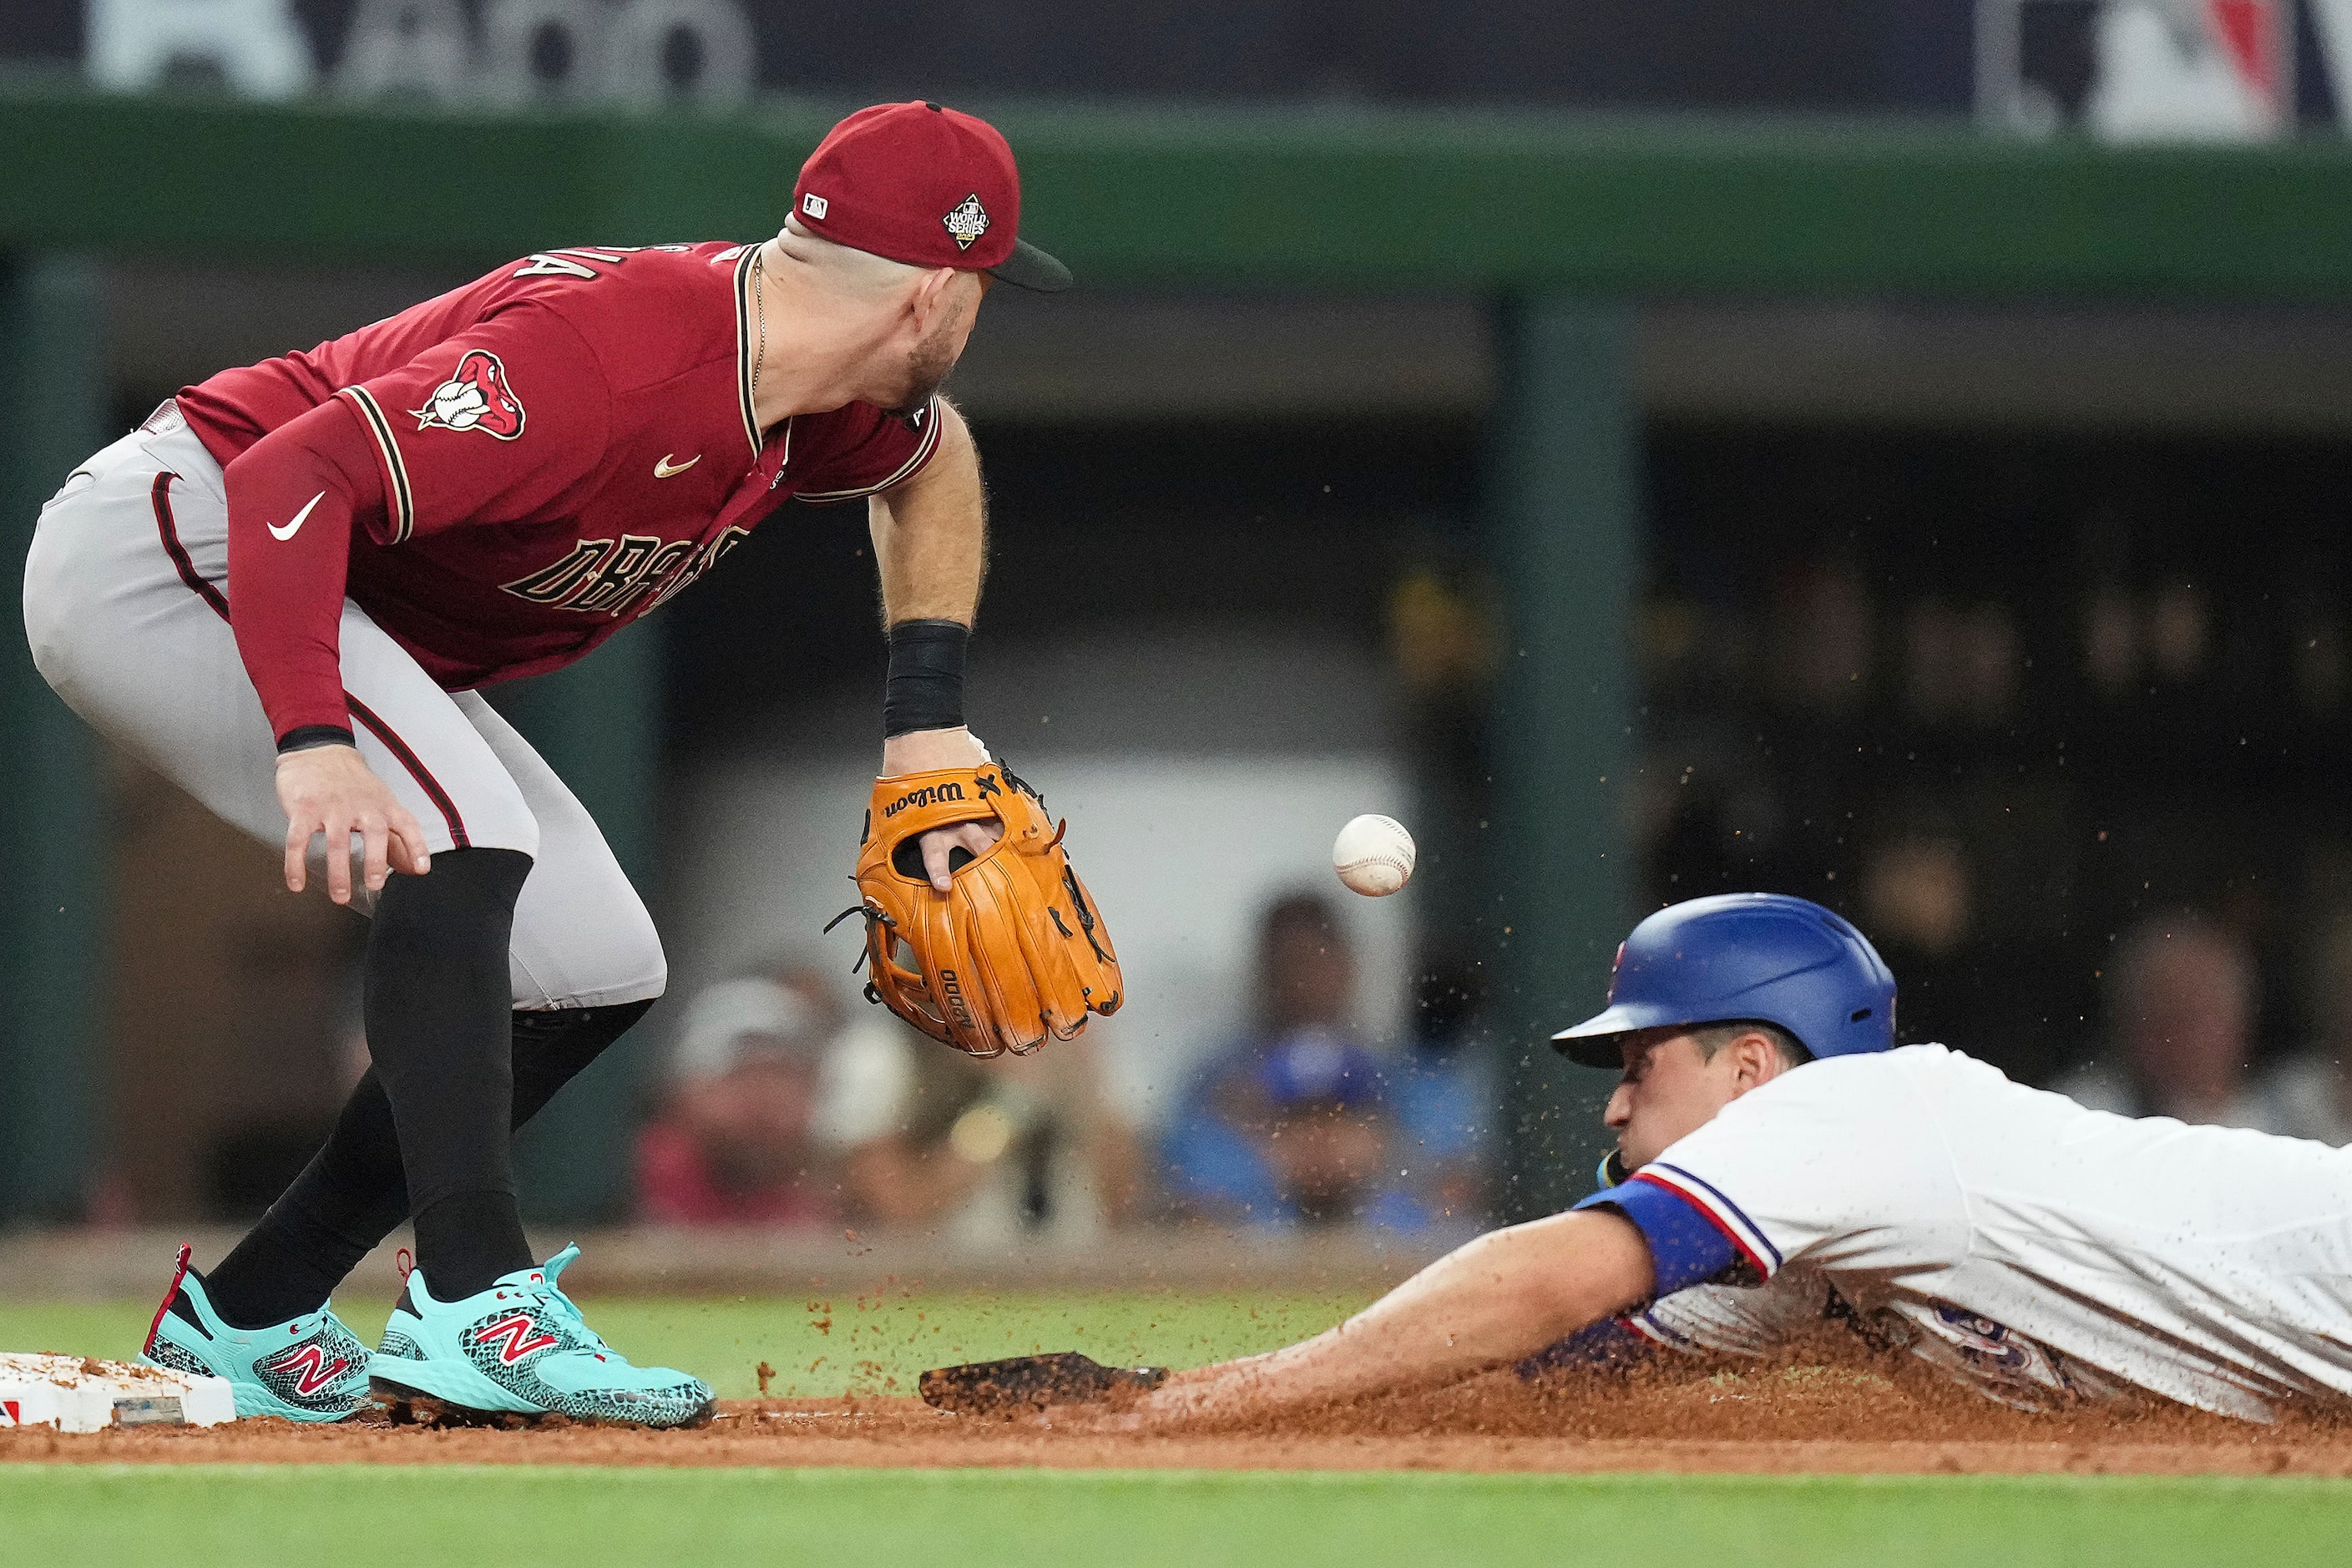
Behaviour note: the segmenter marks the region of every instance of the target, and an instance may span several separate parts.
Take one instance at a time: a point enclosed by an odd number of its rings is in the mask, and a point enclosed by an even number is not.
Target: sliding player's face
[[[1624,1073],[1608,1102],[1604,1123],[1618,1134],[1621,1162],[1629,1173],[1652,1161],[1672,1144],[1706,1123],[1748,1087],[1743,1042],[1751,1036],[1728,1043],[1711,1058],[1704,1058],[1696,1036],[1674,1028],[1629,1034],[1622,1042]]]

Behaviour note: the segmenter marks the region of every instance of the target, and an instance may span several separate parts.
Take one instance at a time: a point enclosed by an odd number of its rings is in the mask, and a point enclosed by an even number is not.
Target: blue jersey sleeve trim
[[[1638,1180],[1660,1181],[1685,1188],[1682,1195],[1717,1211],[1717,1217],[1737,1222],[1732,1239],[1746,1251],[1750,1243],[1759,1252],[1750,1259],[1768,1275],[1777,1271],[1785,1259],[1763,1230],[1717,1187],[1682,1167],[1657,1161],[1637,1176]]]
[[[1654,1276],[1654,1295],[1658,1298],[1715,1279],[1742,1261],[1740,1253],[1716,1223],[1685,1196],[1667,1187],[1643,1181],[1632,1181],[1591,1195],[1575,1205],[1578,1209],[1606,1207],[1618,1211],[1642,1232],[1652,1256]]]

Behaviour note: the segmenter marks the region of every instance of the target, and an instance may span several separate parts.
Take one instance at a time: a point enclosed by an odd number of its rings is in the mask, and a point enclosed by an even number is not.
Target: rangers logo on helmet
[[[523,405],[511,391],[503,363],[494,353],[474,349],[464,355],[451,377],[435,389],[424,408],[409,411],[418,420],[418,429],[439,427],[460,431],[479,430],[502,440],[515,440],[523,431],[526,415]]]

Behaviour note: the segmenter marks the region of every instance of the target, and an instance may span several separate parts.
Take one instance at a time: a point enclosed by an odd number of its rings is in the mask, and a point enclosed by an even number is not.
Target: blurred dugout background
[[[2352,11],[2342,0],[1816,0],[1809,5],[1184,4],[1145,16],[1068,4],[853,10],[740,0],[18,0],[0,18],[0,109],[25,135],[12,204],[9,542],[76,458],[42,408],[79,397],[99,444],[184,383],[374,320],[533,246],[706,237],[628,230],[646,208],[586,200],[494,251],[434,231],[433,179],[391,174],[410,237],[268,253],[205,227],[206,189],[173,191],[169,216],[64,214],[46,122],[146,126],[239,210],[305,200],[299,177],[238,160],[293,115],[384,115],[446,153],[453,204],[540,184],[506,128],[593,127],[596,157],[642,133],[634,181],[693,184],[657,138],[727,152],[742,238],[772,226],[813,132],[867,98],[930,95],[1003,115],[1032,178],[1026,226],[1102,283],[1060,301],[994,296],[953,387],[982,440],[998,533],[975,677],[974,727],[1064,810],[1129,965],[1130,1009],[1099,1029],[1097,1093],[1131,1145],[1113,1219],[1181,1213],[1162,1152],[1196,1070],[1265,1011],[1251,967],[1268,902],[1325,881],[1330,833],[1358,810],[1403,816],[1424,847],[1412,891],[1377,904],[1332,893],[1355,963],[1331,1027],[1393,1064],[1434,1034],[1485,1075],[1470,1211],[1523,1215],[1581,1194],[1604,1079],[1551,1066],[1531,1040],[1599,1002],[1613,940],[1640,910],[1705,891],[1801,892],[1856,918],[1897,969],[1905,1037],[1946,1040],[2040,1082],[2098,1063],[2154,1106],[2133,1035],[2173,1033],[2161,986],[2121,996],[2108,971],[2144,921],[2215,935],[2245,1005],[2210,1032],[2229,1099],[2335,1055],[2352,921],[2352,834],[2338,803],[2352,739],[2342,508],[2352,444],[2352,173],[2338,120]],[[175,1221],[257,1211],[320,1130],[351,1071],[354,920],[276,892],[270,860],[139,769],[96,758],[24,668],[8,687],[10,967],[0,1066],[0,1219]],[[862,516],[787,507],[708,581],[572,676],[498,696],[574,779],[641,875],[671,947],[672,998],[530,1147],[534,1199],[551,1218],[617,1219],[632,1212],[630,1139],[663,1100],[695,997],[754,972],[816,970],[851,1018],[850,942],[815,935],[838,908],[872,750],[880,663]],[[1061,173],[1098,132],[1169,175],[1164,206]],[[349,122],[343,196],[368,205],[376,144]],[[1375,197],[1395,200],[1318,201],[1318,156]],[[1320,231],[1251,240],[1281,228],[1292,192]]]

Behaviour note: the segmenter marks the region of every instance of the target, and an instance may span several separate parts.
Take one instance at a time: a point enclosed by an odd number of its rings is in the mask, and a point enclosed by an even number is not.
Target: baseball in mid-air
[[[1416,850],[1412,836],[1400,823],[1386,816],[1369,814],[1351,818],[1340,830],[1333,847],[1333,865],[1342,883],[1357,893],[1376,897],[1395,893],[1406,884],[1414,868]]]

